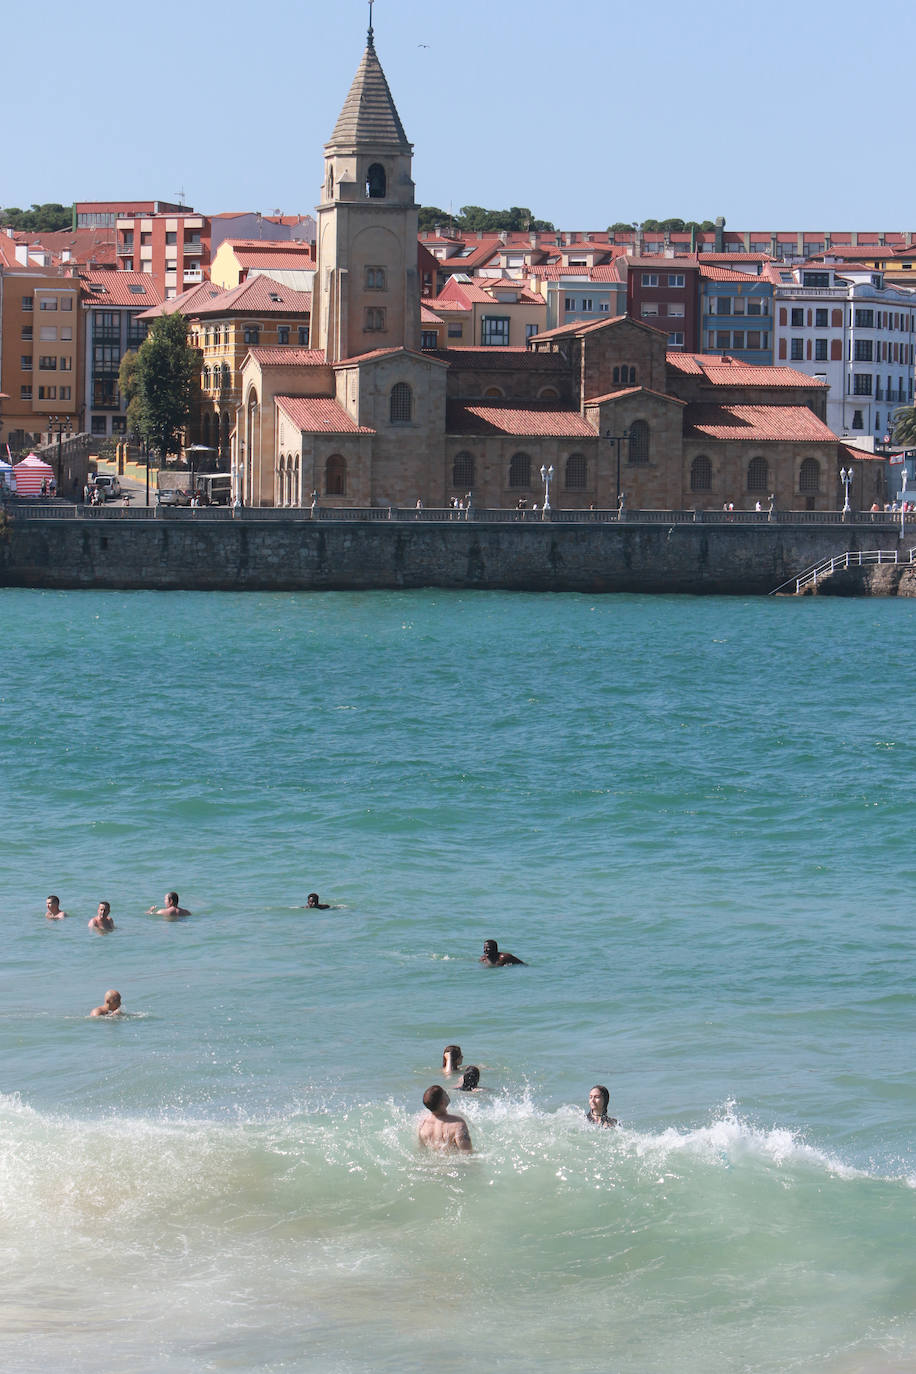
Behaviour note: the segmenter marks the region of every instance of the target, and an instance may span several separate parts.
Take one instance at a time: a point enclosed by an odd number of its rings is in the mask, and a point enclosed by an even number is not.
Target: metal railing
[[[810,587],[814,587],[838,571],[848,570],[849,568],[884,564],[898,564],[911,565],[916,564],[916,546],[907,551],[897,549],[891,550],[850,551],[823,561],[803,571],[798,577],[788,580],[772,591],[769,595],[776,595],[794,585],[794,594],[799,595]]]

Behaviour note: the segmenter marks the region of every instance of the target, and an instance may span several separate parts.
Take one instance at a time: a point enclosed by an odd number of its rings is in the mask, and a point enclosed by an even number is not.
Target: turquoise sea
[[[916,1370],[916,1090],[914,914],[916,739],[911,698],[914,602],[441,593],[255,595],[1,592],[0,769],[3,862],[0,1165],[3,1370],[192,1374],[214,1371],[643,1374],[850,1374]],[[471,1125],[473,1157],[423,1157],[414,1145],[422,1091],[438,1080],[444,1044],[457,1041],[490,1092],[451,1095]],[[582,1118],[593,1083],[608,1084],[617,1131],[590,1129]],[[143,912],[174,886],[194,915],[173,924]],[[476,961],[489,936],[530,964],[487,971]],[[110,986],[122,991],[127,1017],[87,1018]],[[95,936],[86,925],[100,899],[111,901],[116,932]],[[51,891],[71,914],[63,923],[42,916]],[[332,909],[305,910],[310,889]]]

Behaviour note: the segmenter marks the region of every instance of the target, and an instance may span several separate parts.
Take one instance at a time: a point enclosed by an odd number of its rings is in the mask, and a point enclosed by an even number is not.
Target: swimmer
[[[470,1065],[465,1070],[461,1080],[457,1087],[459,1091],[467,1092],[486,1091],[486,1089],[481,1088],[479,1083],[480,1075],[480,1068],[474,1065]]]
[[[605,1127],[615,1127],[618,1123],[616,1118],[608,1118],[607,1111],[609,1103],[609,1092],[606,1086],[596,1084],[589,1092],[589,1109],[586,1114],[586,1120],[590,1123]]]
[[[460,1046],[453,1044],[449,1044],[443,1049],[442,1068],[443,1073],[451,1075],[461,1072],[462,1058],[463,1058]]]
[[[307,907],[313,909],[329,909],[329,904],[320,903],[319,894],[313,892],[308,894],[307,901]]]
[[[90,1017],[101,1017],[122,1014],[121,999],[121,994],[116,990],[108,990],[105,995],[104,1001],[102,1005],[95,1008],[90,1012]]]
[[[60,908],[59,898],[55,895],[49,895],[46,900],[46,918],[50,920],[58,920],[66,918],[68,913]]]
[[[446,1112],[450,1099],[444,1088],[437,1084],[427,1089],[423,1096],[423,1102],[429,1113],[420,1123],[418,1136],[421,1145],[445,1151],[473,1152],[467,1122],[460,1116]]]
[[[99,903],[97,913],[88,923],[88,928],[95,930],[101,933],[107,933],[115,929],[115,924],[110,914],[110,903],[104,901]]]
[[[496,940],[485,940],[483,946],[483,954],[478,961],[490,967],[502,967],[510,965],[524,965],[524,961],[507,952],[500,952]]]
[[[188,916],[192,913],[179,905],[179,894],[173,891],[165,894],[163,908],[158,909],[154,906],[148,909],[147,914],[162,915],[173,919]]]

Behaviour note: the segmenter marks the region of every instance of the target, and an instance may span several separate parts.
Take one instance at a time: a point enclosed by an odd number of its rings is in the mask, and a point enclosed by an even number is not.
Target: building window
[[[715,331],[715,341],[713,346],[718,350],[727,351],[731,345],[731,332],[727,330],[723,331]]]
[[[385,330],[385,312],[384,308],[367,308],[365,314],[365,330],[369,332],[377,332]]]
[[[210,386],[210,380],[211,376],[209,367],[204,367],[202,371],[202,385],[204,390],[209,390]]]
[[[792,338],[790,342],[790,356],[791,360],[799,361],[804,359],[804,341],[800,338]]]
[[[257,326],[251,326],[244,329],[243,339],[245,344],[251,346],[258,346],[260,337],[260,328]]]
[[[854,322],[856,327],[861,328],[874,328],[874,309],[856,308],[854,314]]]
[[[389,411],[390,423],[409,423],[412,419],[412,391],[408,384],[400,382],[393,386],[390,394]]]
[[[438,339],[435,331],[421,331],[421,349],[426,350],[436,350],[438,343]]]
[[[830,283],[830,276],[828,272],[806,271],[802,275],[802,281],[803,285],[808,287],[823,288],[829,287]],[[806,245],[806,249],[809,247],[814,247],[814,245]]]
[[[38,390],[38,400],[57,400],[57,386],[40,386]]]
[[[824,361],[828,359],[828,340],[825,338],[815,338],[815,361]]]
[[[529,455],[520,452],[513,455],[510,461],[508,483],[509,489],[529,489],[531,484],[531,460]]]
[[[710,491],[712,486],[712,466],[709,458],[705,455],[699,455],[691,462],[690,477],[690,491],[695,492],[703,492]]]
[[[103,416],[93,416],[91,420],[91,433],[96,436],[102,435],[103,436],[107,434],[107,417]]]
[[[854,345],[854,359],[857,361],[873,361],[873,341],[870,339],[856,339]]]
[[[766,491],[769,487],[768,461],[765,457],[759,456],[751,459],[748,466],[747,481],[747,491],[752,492]]]
[[[646,302],[641,304],[640,311],[641,318],[656,318],[659,314],[659,307],[657,302]]]
[[[684,288],[685,284],[685,275],[681,273],[669,273],[667,279],[667,284],[669,288]]]
[[[283,345],[288,345],[290,340],[290,328],[287,326],[278,326],[278,344]]]
[[[385,290],[387,285],[386,274],[386,268],[377,266],[371,266],[366,268],[366,288],[372,290]]]
[[[669,318],[685,318],[685,305],[682,301],[678,303],[668,303],[667,314]]]
[[[768,349],[769,345],[768,331],[750,330],[746,334],[746,346],[748,350],[755,349]]]
[[[802,327],[804,326],[804,312],[803,308],[791,308],[791,318],[790,323],[793,328]]]
[[[58,311],[58,297],[44,297],[40,299],[39,309],[43,312],[54,312]]]
[[[22,298],[22,312],[33,312],[33,295],[24,295]]]
[[[22,341],[33,341],[33,326],[22,326],[21,333],[21,337]]]
[[[21,385],[20,390],[20,400],[31,401],[32,399],[32,385]]]
[[[745,345],[745,332],[742,330],[734,330],[732,336],[732,344],[731,346],[733,350],[743,350]]]
[[[801,464],[799,476],[799,491],[806,493],[818,493],[820,486],[820,465],[815,458],[806,458]]]
[[[72,389],[69,385],[63,386],[63,385],[58,388],[58,399],[63,400],[72,400]]]
[[[853,415],[852,426],[852,430],[864,430],[863,413],[861,410],[855,410]]]
[[[174,231],[166,231],[165,238],[165,244],[168,246],[177,245],[177,233]]]
[[[73,357],[61,356],[59,360],[60,371],[72,371],[73,365]]]
[[[48,355],[41,355],[39,361],[39,370],[57,370],[58,363],[56,356]]]
[[[631,426],[628,447],[628,462],[632,465],[647,465],[649,461],[649,424],[642,420],[636,420]]]
[[[537,335],[539,331],[539,325],[535,323],[527,323],[525,326],[525,337],[526,341],[531,338]]]
[[[571,312],[575,310],[575,298],[571,297],[566,297],[564,301],[564,310],[567,312]]]
[[[828,326],[828,312],[826,308],[819,308],[814,311],[815,317],[815,326],[818,328],[824,328]]]
[[[619,384],[623,386],[635,385],[637,375],[636,368],[626,365],[614,367],[612,376],[614,384]]]
[[[854,377],[853,395],[872,395],[872,374],[856,373]]]
[[[31,371],[33,367],[33,359],[31,355],[21,355],[20,362],[20,370],[25,371]]]
[[[591,297],[583,297],[581,303],[581,310],[591,312],[593,308],[593,301]]]
[[[298,342],[299,346],[307,346],[309,341],[309,328],[306,326],[298,326]]]
[[[447,334],[448,338],[461,338],[463,333],[463,325],[459,322],[450,321],[448,324]]]
[[[659,280],[657,273],[652,273],[644,272],[642,275],[642,287],[657,287]]]
[[[765,302],[758,299],[747,298],[746,303],[746,312],[748,315],[761,316],[768,313],[768,309]]]
[[[340,455],[332,455],[327,459],[325,467],[325,495],[342,496],[346,494],[346,459]]]
[[[469,452],[463,451],[455,456],[452,469],[452,486],[457,489],[468,490],[472,489],[475,483],[475,457]]]
[[[587,461],[584,455],[576,453],[568,456],[566,460],[565,471],[565,490],[582,490],[587,488],[588,480]]]
[[[495,316],[483,316],[481,322],[481,345],[486,346],[509,346],[510,322],[509,317]]]
[[[726,296],[719,296],[715,301],[716,308],[715,313],[719,315],[730,315],[732,312],[732,301],[730,297]]]
[[[368,169],[366,177],[366,194],[368,198],[379,199],[385,197],[386,193],[387,180],[384,167],[378,163],[373,163]]]
[[[671,348],[684,348],[684,331],[674,331],[668,333],[668,346]]]

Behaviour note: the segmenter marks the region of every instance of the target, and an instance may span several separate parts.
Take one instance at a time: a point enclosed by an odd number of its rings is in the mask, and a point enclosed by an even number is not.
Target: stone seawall
[[[872,525],[723,525],[638,523],[590,525],[553,523],[409,522],[207,520],[204,514],[196,520],[12,520],[0,541],[0,585],[41,588],[245,590],[442,588],[604,592],[659,592],[765,594],[812,565],[849,550],[896,549],[897,532]],[[846,594],[854,594],[854,584],[847,575]]]

